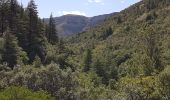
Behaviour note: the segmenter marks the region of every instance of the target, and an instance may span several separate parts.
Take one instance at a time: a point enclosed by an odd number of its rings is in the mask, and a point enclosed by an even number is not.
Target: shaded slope
[[[66,36],[71,35],[75,33],[79,33],[89,28],[90,27],[92,27],[104,21],[107,17],[111,15],[112,14],[100,15],[101,16],[88,17],[77,15],[73,15],[69,14],[71,15],[66,15],[59,17],[55,17],[54,19],[56,23],[56,29],[58,30],[58,34],[61,36]],[[46,19],[46,22],[48,22],[48,19]]]

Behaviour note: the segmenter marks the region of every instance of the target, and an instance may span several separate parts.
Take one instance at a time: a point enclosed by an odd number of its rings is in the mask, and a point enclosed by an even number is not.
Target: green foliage
[[[104,40],[105,39],[114,33],[113,32],[113,31],[111,27],[107,28],[109,29],[106,29],[100,37],[100,38]]]
[[[68,45],[75,54],[69,58],[75,62],[73,64],[77,65],[78,71],[82,66],[78,64],[83,60],[82,56],[82,52],[86,50],[87,47],[90,47],[92,52],[92,62],[90,71],[93,71],[101,80],[101,84],[105,84],[107,86],[111,89],[119,91],[124,100],[129,100],[168,100],[168,94],[169,89],[168,84],[168,71],[165,76],[163,76],[167,78],[162,78],[165,82],[160,84],[159,76],[160,78],[161,74],[159,73],[164,73],[164,67],[169,65],[170,60],[169,51],[170,51],[169,46],[170,41],[169,40],[170,37],[169,32],[170,32],[169,27],[170,16],[169,13],[170,12],[169,8],[170,4],[168,0],[142,0],[142,1],[118,13],[114,14],[99,25],[95,27],[89,29],[68,39]]]
[[[160,92],[162,99],[168,100],[169,98],[170,100],[170,66],[167,66],[164,70],[164,71],[160,73],[159,77],[159,81],[158,79],[160,86],[159,84],[160,88]]]
[[[116,92],[108,89],[103,85],[101,83],[100,78],[98,78],[96,74],[92,72],[87,73],[89,74],[85,73],[82,73],[78,74],[76,78],[75,78],[78,82],[78,87],[76,88],[76,92],[78,96],[77,97],[78,100],[95,100],[93,99],[100,100],[113,99],[117,99],[121,97],[119,96],[118,96]]]
[[[134,100],[139,100],[143,99],[146,100],[150,100],[150,97],[151,99],[157,89],[156,88],[157,84],[156,79],[156,77],[150,76],[147,77],[143,77],[131,78],[127,77],[123,78],[118,82],[118,86],[119,90],[120,90],[126,94],[128,99],[131,100],[136,99]]]
[[[12,35],[12,32],[11,34],[8,30],[5,34],[4,41],[4,46],[2,54],[2,61],[7,63],[9,67],[13,68],[15,65],[19,64],[26,63],[28,59],[27,58],[26,53],[23,51],[22,50],[18,45],[18,42],[16,37]]]
[[[34,59],[35,56],[38,55],[44,63],[45,58],[46,54],[45,56],[44,44],[48,41],[45,41],[44,28],[44,23],[42,23],[41,19],[38,18],[37,11],[37,7],[34,2],[34,0],[31,0],[26,10],[16,1],[18,0],[11,0],[5,1],[7,0],[3,0],[1,1],[0,10],[0,20],[1,18],[0,24],[1,28],[0,29],[0,37],[6,38],[5,37],[7,32],[10,30],[10,34],[14,35],[14,37],[17,37],[17,43],[28,55],[28,56],[30,63],[32,63]],[[26,59],[26,57],[24,58],[23,56],[23,59]],[[21,60],[19,60],[20,62],[18,63],[21,63]],[[9,26],[9,30],[7,30],[8,28]],[[15,59],[14,62],[16,63]],[[22,54],[24,55],[23,52]],[[12,66],[14,65],[9,65]]]
[[[49,64],[51,65],[38,67],[31,66],[19,67],[14,69],[14,70],[7,72],[2,71],[0,72],[1,76],[0,79],[0,87],[2,88],[7,87],[12,85],[17,86],[26,86],[26,87],[35,91],[39,90],[43,90],[46,91],[56,98],[62,99],[71,98],[69,99],[74,98],[74,94],[75,95],[73,91],[75,89],[76,85],[76,83],[73,78],[74,78],[74,73],[72,73],[71,69],[68,69],[64,70],[60,69],[58,65],[54,64]],[[6,77],[3,77],[4,76]],[[9,81],[11,82],[8,82]]]
[[[2,56],[4,43],[4,39],[2,38],[0,38],[0,63],[2,63]]]
[[[44,34],[41,29],[42,28],[41,25],[41,20],[38,19],[37,5],[35,4],[34,0],[31,0],[28,5],[27,9],[28,19],[28,37],[27,35],[28,40],[28,44],[27,51],[28,49],[29,62],[32,63],[35,57],[35,56],[39,56],[40,57],[42,62],[45,62],[45,55],[46,57],[44,47],[45,47],[44,45],[46,41],[45,42]]]
[[[29,89],[22,87],[18,87],[13,86],[6,88],[7,89],[1,91],[0,94],[0,99],[3,100],[53,100],[55,99],[50,96],[50,95],[43,91],[39,91],[35,92],[29,90]]]
[[[53,18],[52,13],[49,20],[49,25],[48,26],[50,27],[47,27],[47,31],[46,35],[49,42],[49,43],[54,44],[56,44],[57,43],[59,39],[58,38],[57,32],[54,19]]]
[[[114,14],[99,25],[98,25],[72,37],[58,39],[57,32],[55,28],[55,23],[53,17],[50,18],[49,24],[45,24],[38,16],[37,7],[33,0],[30,1],[27,8],[25,9],[14,0],[1,0],[0,3],[0,91],[0,100],[2,94],[5,100],[13,96],[15,100],[20,95],[22,100],[28,97],[32,100],[37,99],[44,100],[52,98],[47,93],[51,94],[53,96],[58,100],[170,100],[170,78],[169,80],[170,74],[169,68],[170,62],[170,36],[169,34],[170,30],[169,25],[170,19],[169,8],[170,4],[169,0],[143,0],[136,4],[118,13]],[[29,57],[29,63],[34,65],[25,65]],[[10,87],[12,86],[22,86],[21,87]],[[42,90],[48,92],[46,93],[40,91]],[[22,87],[23,86],[28,87],[26,88]]]
[[[34,61],[33,64],[35,67],[41,67],[41,63],[42,65],[41,60],[38,56],[36,56]]]
[[[157,38],[156,35],[156,29],[152,28],[154,27],[149,27],[148,25],[148,29],[144,29],[145,34],[144,34],[143,38],[144,36],[143,40],[145,52],[147,56],[148,56],[151,61],[151,66],[149,67],[153,67],[158,70],[162,70],[164,68],[160,68],[162,67],[160,59],[160,51],[158,46],[159,40],[158,36]]]
[[[86,72],[90,70],[90,68],[92,61],[92,54],[90,49],[88,49],[85,51],[83,64],[84,69],[83,67],[83,72]]]
[[[105,83],[109,82],[108,81],[108,74],[107,74],[105,69],[104,71],[104,66],[103,68],[101,61],[100,63],[98,59],[95,63],[94,61],[93,69],[98,76],[102,78],[102,82]]]
[[[72,65],[70,65],[68,61],[68,57],[71,55],[72,51],[68,49],[62,41],[61,39],[60,39],[58,44],[54,45],[49,44],[47,45],[46,46],[46,51],[47,55],[46,57],[45,64],[49,64],[54,62],[55,63],[59,64],[59,65],[61,69],[66,69],[64,68],[71,67],[69,68],[74,69]]]

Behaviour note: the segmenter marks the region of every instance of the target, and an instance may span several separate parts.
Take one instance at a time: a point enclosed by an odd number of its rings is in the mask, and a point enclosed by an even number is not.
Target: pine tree
[[[58,42],[58,37],[57,32],[55,26],[55,22],[53,18],[53,17],[52,13],[49,20],[49,25],[48,29],[49,27],[48,31],[49,31],[47,34],[48,41],[52,44],[54,44]]]
[[[60,38],[58,42],[58,46],[57,44],[58,48],[58,50],[59,54],[64,53],[66,53],[66,49],[63,38]]]
[[[0,36],[2,36],[6,29],[7,25],[7,12],[5,11],[8,11],[8,4],[7,6],[8,2],[7,0],[0,0]]]
[[[90,70],[90,68],[92,61],[92,54],[90,49],[87,49],[85,53],[83,64],[84,68],[83,67],[83,72],[86,72]]]
[[[113,31],[111,27],[109,27],[105,32],[104,36],[102,37],[105,39],[112,34],[113,34]]]
[[[3,48],[4,44],[3,46],[4,42],[4,39],[2,38],[0,38],[0,64],[2,64],[2,57],[3,49],[4,47]]]
[[[67,49],[69,48],[66,48],[64,41],[62,38],[60,38],[58,44],[56,45],[57,49],[56,47],[58,57],[57,55],[58,62],[57,60],[57,63],[61,66],[59,67],[63,69],[69,67],[73,69],[71,70],[74,70],[73,66],[68,63],[67,60],[70,55],[70,50]]]
[[[104,68],[104,64],[100,61],[99,60],[98,58],[93,64],[93,67],[94,73],[95,71],[97,75],[102,78],[102,83],[107,84],[108,84],[109,80],[108,77],[109,79],[108,74]]]
[[[22,49],[18,46],[18,42],[16,37],[8,30],[7,30],[5,34],[4,41],[4,46],[2,56],[2,61],[7,63],[9,67],[13,68],[15,65],[23,63],[26,63],[27,59],[26,53],[22,51]]]
[[[16,35],[18,39],[18,43],[20,47],[21,46],[24,50],[25,51],[27,51],[28,47],[28,37],[27,39],[28,35],[29,32],[28,31],[28,27],[29,25],[28,24],[29,20],[28,22],[28,17],[24,10],[23,5],[22,7],[22,3],[19,9],[19,16],[18,14],[19,18],[17,20],[17,26],[16,24],[17,28],[17,34]]]
[[[10,4],[9,11],[8,19],[9,23],[8,21],[9,25],[9,29],[10,27],[11,31],[13,31],[13,33],[16,33],[17,29],[16,25],[18,24],[17,21],[17,15],[19,6],[17,0],[10,0]]]
[[[37,30],[38,14],[37,16],[38,12],[37,11],[37,6],[35,4],[34,0],[31,0],[28,5],[27,10],[28,15],[29,19],[29,29],[28,40],[30,45],[33,43],[31,42],[35,42],[34,39],[35,38],[37,33],[38,33]]]
[[[28,17],[29,17],[28,20],[29,18],[28,24],[29,22],[28,31],[29,31],[28,34],[28,50],[29,48],[28,52],[30,60],[30,63],[32,63],[36,55],[38,55],[41,59],[42,62],[44,62],[46,53],[45,54],[44,45],[45,39],[42,32],[42,28],[41,24],[42,26],[41,22],[38,17],[37,6],[35,4],[34,0],[31,0],[28,5],[27,9]]]

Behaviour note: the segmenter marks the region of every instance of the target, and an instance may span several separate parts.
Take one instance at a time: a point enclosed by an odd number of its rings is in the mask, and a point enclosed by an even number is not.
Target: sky
[[[68,14],[72,14],[81,15],[89,17],[105,14],[113,13],[114,12],[118,12],[130,6],[131,5],[136,3],[140,1],[138,0],[35,0],[36,5],[38,6],[39,16],[39,17],[44,18],[48,18],[50,16],[51,12],[55,18],[56,17]],[[21,1],[25,8],[30,0],[18,0],[20,3]]]

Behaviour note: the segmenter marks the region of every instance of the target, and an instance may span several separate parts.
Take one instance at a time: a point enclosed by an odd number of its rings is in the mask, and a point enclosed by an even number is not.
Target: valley
[[[91,17],[87,17],[80,15],[76,15],[70,14],[59,17],[55,17],[51,14],[50,18],[43,19],[39,18],[36,4],[34,0],[31,0],[26,8],[24,8],[15,0],[2,0],[0,3],[0,79],[0,100],[169,100],[170,98],[170,0],[142,0],[119,12]]]

